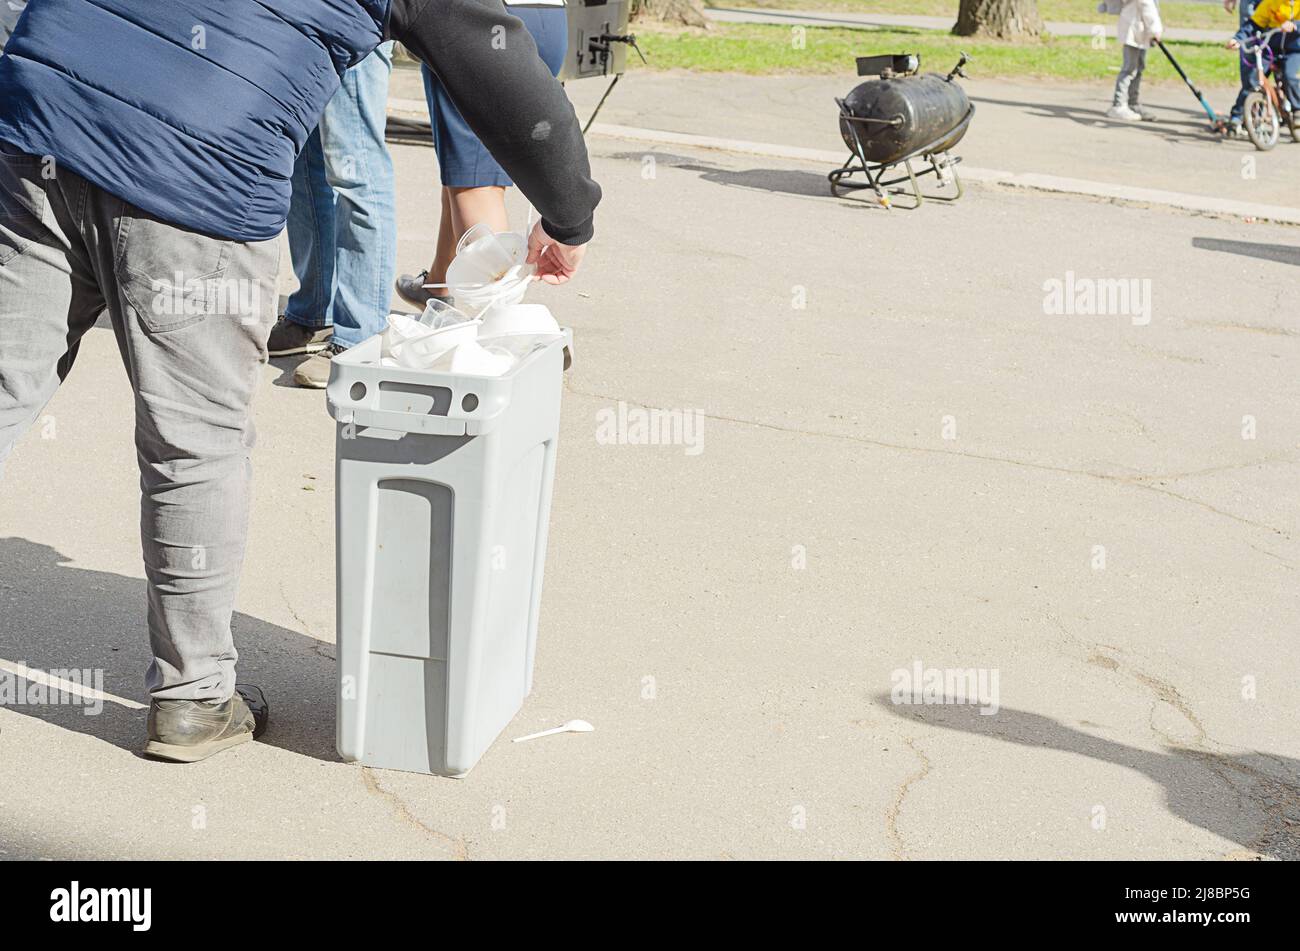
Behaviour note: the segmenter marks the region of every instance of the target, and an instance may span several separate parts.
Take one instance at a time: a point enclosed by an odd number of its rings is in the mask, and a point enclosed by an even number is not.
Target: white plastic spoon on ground
[[[516,738],[512,741],[517,743],[562,733],[585,733],[594,731],[595,727],[591,724],[583,720],[571,720],[559,727]]]

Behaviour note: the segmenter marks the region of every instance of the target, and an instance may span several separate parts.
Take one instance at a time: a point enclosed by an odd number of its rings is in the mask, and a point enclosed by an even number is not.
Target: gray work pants
[[[278,242],[239,243],[206,236],[168,224],[41,157],[22,154],[0,142],[0,475],[17,439],[38,416],[72,367],[82,337],[106,310],[134,393],[134,429],[142,492],[140,527],[147,588],[147,626],[154,658],[145,677],[153,699],[227,700],[233,693],[236,654],[230,626],[247,533],[253,431],[251,405],[277,300]],[[85,459],[85,483],[93,487],[95,460]],[[101,410],[88,400],[81,409],[92,414]],[[94,504],[90,490],[80,504]]]

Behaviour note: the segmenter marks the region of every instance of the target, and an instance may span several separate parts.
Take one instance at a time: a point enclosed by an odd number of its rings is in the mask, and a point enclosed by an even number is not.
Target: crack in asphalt
[[[906,778],[896,792],[895,797],[886,814],[887,832],[891,842],[891,857],[898,862],[908,860],[902,835],[898,827],[898,821],[906,798],[913,786],[925,779],[931,771],[932,763],[928,756],[916,746],[912,738],[903,736],[904,742],[921,763],[920,769]]]
[[[1210,741],[1205,727],[1176,688],[1168,682],[1148,674],[1132,665],[1125,666],[1121,661],[1119,668],[1122,672],[1126,672],[1132,677],[1155,694],[1158,701],[1162,701],[1178,712],[1193,728],[1195,732],[1194,742],[1197,748],[1212,752],[1209,748]],[[1155,706],[1153,703],[1149,725],[1152,732],[1163,739],[1170,747],[1182,748],[1186,747],[1157,727],[1154,721]]]
[[[1274,559],[1284,566],[1288,570],[1296,571],[1296,566],[1287,561],[1280,556],[1274,553],[1248,542],[1248,546],[1257,551]]]
[[[310,627],[298,613],[292,603],[282,582],[278,587],[283,601],[290,614],[297,623],[303,633],[311,639],[313,651],[323,658],[332,661],[337,661],[336,654],[327,649],[336,645],[325,641],[314,634]]]
[[[745,418],[699,412],[698,416],[718,422],[727,422],[789,434],[834,439],[898,451],[956,457],[1015,466],[1033,470],[1085,477],[1123,486],[1128,486],[1160,494],[1203,509],[1230,520],[1279,535],[1288,540],[1293,536],[1286,530],[1223,510],[1207,502],[1149,483],[1160,481],[1281,463],[1296,465],[1300,460],[1284,455],[1269,456],[1255,461],[1186,473],[1121,476],[1109,473],[1029,462],[1005,457],[979,453],[895,443],[863,436],[791,427]],[[566,378],[565,389],[575,395],[613,403],[621,402],[646,409],[656,408],[649,404],[577,388]]]
[[[283,602],[293,618],[297,622],[303,633],[315,638],[309,626],[305,621],[298,613],[291,601],[286,591],[283,580],[278,587],[282,597]]]
[[[1133,664],[1099,650],[1104,647],[1113,653],[1123,653],[1118,648],[1090,643],[1067,630],[1054,615],[1047,616],[1072,641],[1092,652],[1092,662],[1107,661],[1100,666],[1131,677],[1155,695],[1148,716],[1148,728],[1171,752],[1193,758],[1224,783],[1240,802],[1250,802],[1264,814],[1265,820],[1260,830],[1249,842],[1245,851],[1237,849],[1224,854],[1222,859],[1261,858],[1277,852],[1275,845],[1278,839],[1293,839],[1296,834],[1292,829],[1298,822],[1293,816],[1300,815],[1300,787],[1281,780],[1239,759],[1228,747],[1210,737],[1203,723],[1177,688],[1170,682],[1150,674]],[[1155,715],[1158,703],[1164,703],[1184,718],[1196,734],[1190,742],[1178,739],[1157,725]],[[1274,755],[1252,750],[1255,754],[1288,768],[1286,761]]]
[[[450,848],[450,857],[456,861],[470,861],[468,846],[464,840],[432,828],[415,816],[404,801],[395,793],[382,787],[370,767],[362,766],[361,772],[367,791],[388,801],[400,819],[416,827],[436,841],[447,844]]]
[[[430,837],[449,846],[451,858],[456,861],[469,861],[468,846],[464,841],[428,826],[412,813],[404,801],[396,794],[382,787],[369,767],[362,766],[361,772],[367,791],[388,801],[400,819],[418,828]],[[333,662],[337,658],[326,650],[333,645],[316,637],[294,607],[282,583],[279,589],[286,607],[303,632],[313,640],[313,651]]]
[[[1172,684],[1100,652],[1100,647],[1118,653],[1118,647],[1090,644],[1067,630],[1054,616],[1048,615],[1063,634],[1090,651],[1093,656],[1111,663],[1102,665],[1128,675],[1156,695],[1149,718],[1149,728],[1173,750],[1196,757],[1240,799],[1244,795],[1272,820],[1249,844],[1257,854],[1267,849],[1274,838],[1287,832],[1286,827],[1295,823],[1286,813],[1288,805],[1300,808],[1300,791],[1255,768],[1229,758],[1208,746],[1222,746],[1212,740],[1195,712]],[[853,435],[783,426],[746,418],[700,413],[705,418],[789,434],[828,438],[899,451],[959,457],[1093,479],[1150,491],[1203,509],[1233,521],[1292,539],[1288,531],[1228,512],[1209,503],[1149,483],[1276,464],[1295,464],[1298,460],[1285,455],[1268,456],[1258,460],[1180,473],[1128,476],[1023,461],[984,454],[909,445]],[[903,780],[885,817],[893,859],[908,860],[898,822],[906,798],[912,787],[928,776],[932,768],[931,760],[907,737],[902,739],[922,763],[920,770]],[[1155,726],[1155,702],[1163,702],[1179,713],[1195,730],[1194,746],[1184,745]],[[622,402],[648,409],[655,408],[647,404],[578,388],[566,376],[565,389],[575,395],[607,402]],[[1249,777],[1266,788],[1244,791],[1224,769]],[[1252,544],[1252,548],[1276,560],[1292,571],[1295,567],[1280,556]]]

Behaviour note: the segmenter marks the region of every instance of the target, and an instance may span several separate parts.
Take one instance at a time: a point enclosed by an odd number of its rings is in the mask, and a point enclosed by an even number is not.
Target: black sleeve
[[[501,0],[392,0],[386,36],[397,40],[436,73],[472,129],[541,215],[544,229],[552,238],[566,244],[584,244],[593,236],[593,212],[601,197],[600,187],[592,180],[586,147],[577,117],[562,88],[541,59],[533,39],[520,20],[509,14]]]

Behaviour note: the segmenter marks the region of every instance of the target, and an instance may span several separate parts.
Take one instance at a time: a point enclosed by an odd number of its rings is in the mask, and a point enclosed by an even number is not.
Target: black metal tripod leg
[[[584,135],[588,133],[595,121],[604,104],[621,78],[622,74],[615,74],[613,79],[602,96],[582,130]]]

